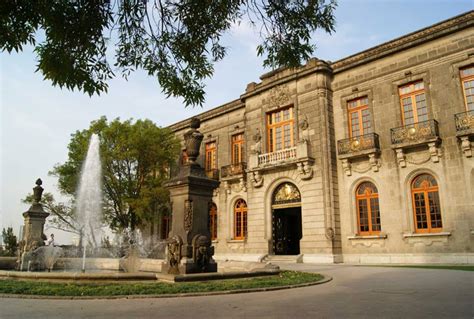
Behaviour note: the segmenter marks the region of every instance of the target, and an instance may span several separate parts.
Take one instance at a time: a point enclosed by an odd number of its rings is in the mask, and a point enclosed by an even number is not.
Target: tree
[[[257,48],[257,55],[265,56],[264,65],[273,68],[285,66],[295,67],[309,58],[315,47],[311,42],[311,34],[318,28],[330,33],[334,30],[336,0],[112,0],[2,0],[0,4],[0,50],[9,52],[20,51],[27,44],[34,44],[38,62],[37,69],[56,86],[78,89],[90,95],[108,91],[107,80],[115,76],[107,52],[108,45],[115,50],[113,66],[125,77],[137,69],[143,69],[151,76],[156,77],[166,96],[182,96],[186,105],[202,104],[204,100],[204,80],[212,76],[214,63],[224,58],[227,49],[221,44],[222,37],[235,24],[247,21],[253,24],[259,32],[261,43]],[[44,30],[45,40],[38,42],[38,30]]]
[[[3,241],[5,245],[4,249],[7,256],[15,256],[18,248],[18,244],[17,237],[14,235],[12,226],[7,228],[8,229],[3,228],[2,233]]]
[[[70,199],[66,202],[57,202],[52,194],[47,192],[42,195],[42,198],[40,202],[45,210],[46,211],[51,214],[47,221],[49,226],[56,229],[80,235],[80,226],[77,222],[77,220],[73,206],[73,201],[74,200]],[[28,194],[22,202],[28,204],[33,204],[34,200],[33,194]]]
[[[93,121],[88,129],[74,132],[68,147],[69,151],[68,160],[64,163],[56,166],[51,173],[59,179],[59,188],[62,193],[74,197],[76,193],[81,167],[86,156],[90,136],[94,133],[99,134],[100,144],[100,152],[103,170],[103,186],[104,196],[103,211],[105,220],[113,230],[134,229],[154,217],[157,212],[166,212],[169,208],[169,194],[162,184],[168,179],[171,167],[175,165],[180,147],[177,139],[169,129],[157,127],[151,120],[127,120],[122,122],[118,119],[109,122],[103,117],[96,121]]]

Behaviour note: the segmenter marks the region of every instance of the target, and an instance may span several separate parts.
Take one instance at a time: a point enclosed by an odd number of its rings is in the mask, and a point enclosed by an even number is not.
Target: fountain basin
[[[253,263],[245,262],[227,261],[219,264],[219,272],[213,273],[182,274],[174,275],[161,273],[162,259],[141,259],[140,272],[128,273],[119,271],[119,260],[110,258],[91,258],[86,261],[89,267],[84,274],[79,270],[64,270],[55,266],[55,271],[51,272],[25,272],[4,270],[0,270],[0,279],[42,280],[49,281],[110,281],[114,282],[131,281],[148,281],[159,280],[169,282],[178,282],[201,281],[229,279],[274,275],[278,274],[280,271],[279,267],[271,264],[252,262]],[[58,262],[59,265],[81,265],[81,258],[61,258]]]

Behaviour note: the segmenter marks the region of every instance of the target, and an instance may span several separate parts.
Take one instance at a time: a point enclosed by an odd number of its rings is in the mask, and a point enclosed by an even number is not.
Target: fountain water
[[[102,181],[101,164],[99,150],[99,139],[96,134],[92,134],[89,144],[87,155],[82,167],[78,191],[77,204],[77,211],[78,221],[81,226],[83,255],[82,266],[82,272],[85,272],[85,262],[86,250],[88,242],[96,248],[98,244],[97,239],[100,238],[97,234],[100,229],[102,214]]]

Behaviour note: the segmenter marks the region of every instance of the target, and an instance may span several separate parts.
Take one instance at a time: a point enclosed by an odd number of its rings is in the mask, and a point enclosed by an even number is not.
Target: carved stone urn
[[[190,130],[185,133],[184,136],[185,141],[186,151],[190,164],[194,164],[196,160],[199,155],[200,146],[203,139],[204,135],[197,130],[200,126],[200,120],[195,117],[191,118]]]

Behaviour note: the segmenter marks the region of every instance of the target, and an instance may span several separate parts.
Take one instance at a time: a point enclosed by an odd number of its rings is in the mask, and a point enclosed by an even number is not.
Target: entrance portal
[[[282,183],[274,192],[272,200],[272,230],[273,254],[278,255],[296,255],[300,253],[300,240],[302,236],[301,199],[300,194],[296,186],[290,183]]]
[[[275,255],[296,255],[300,253],[300,249],[299,242],[302,236],[301,217],[301,207],[295,207],[293,208],[273,209],[273,250]]]

